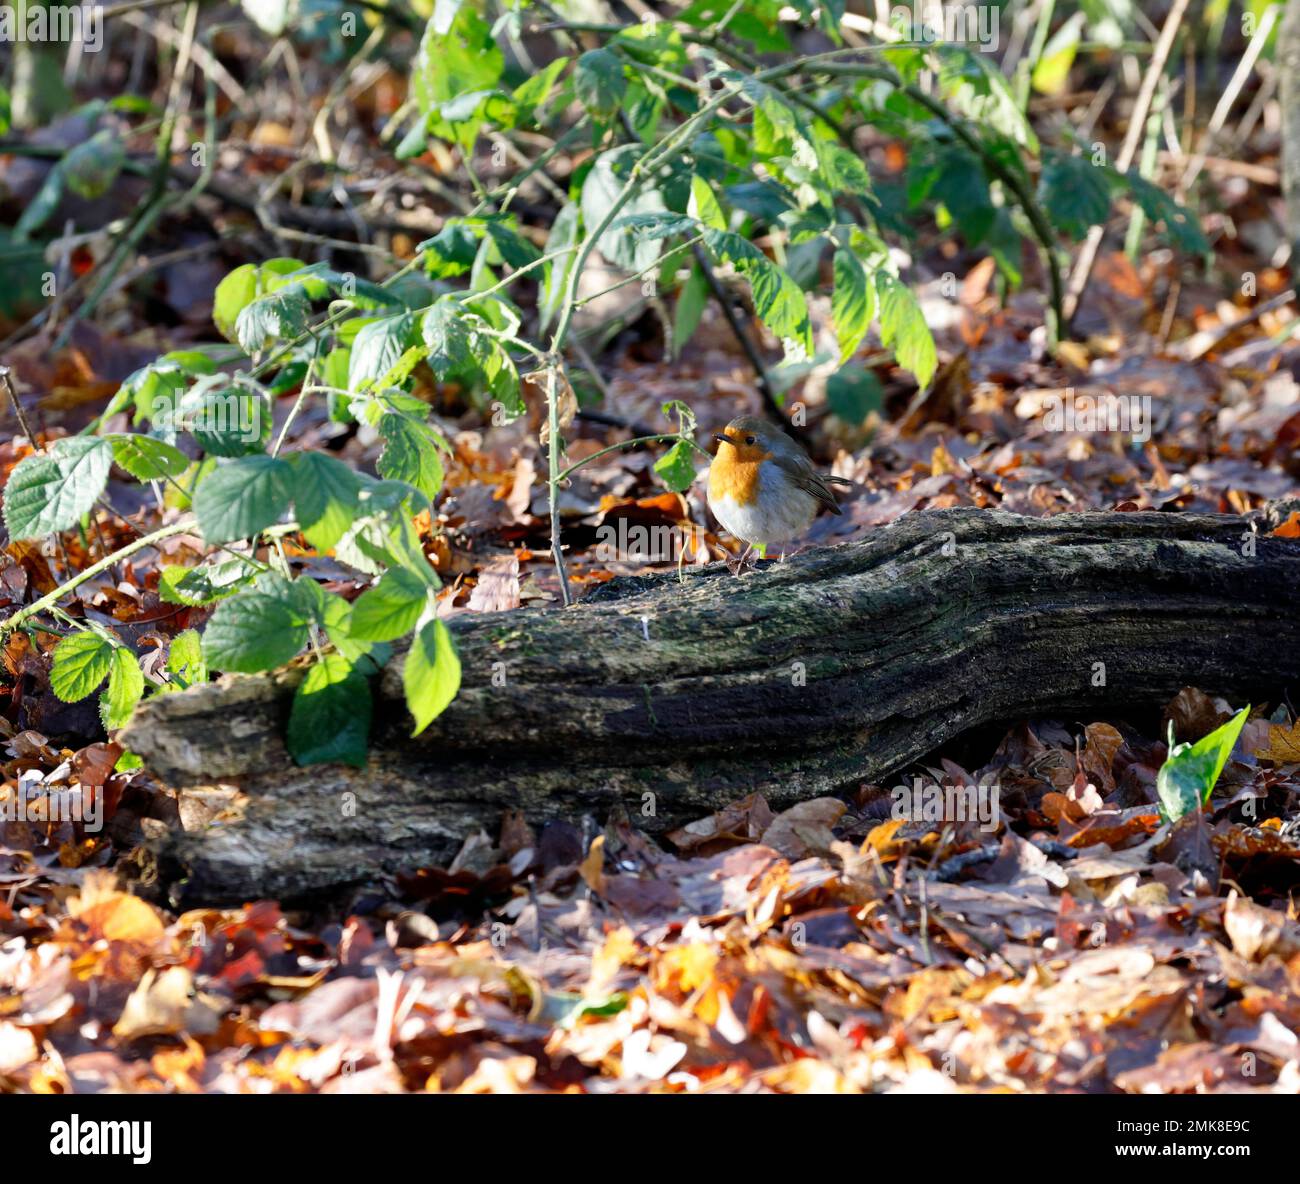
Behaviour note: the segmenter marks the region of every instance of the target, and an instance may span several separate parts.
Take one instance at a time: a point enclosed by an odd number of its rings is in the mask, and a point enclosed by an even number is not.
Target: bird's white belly
[[[730,495],[710,499],[710,507],[720,523],[731,534],[747,543],[762,544],[783,543],[803,533],[815,517],[817,503],[813,497],[797,487],[777,487],[760,475],[757,498],[749,504],[741,505]]]

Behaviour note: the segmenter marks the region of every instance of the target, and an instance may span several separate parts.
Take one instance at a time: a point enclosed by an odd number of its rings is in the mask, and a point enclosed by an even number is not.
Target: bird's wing
[[[828,484],[813,468],[810,460],[805,455],[776,454],[772,458],[775,464],[791,477],[797,486],[812,496],[820,503],[836,514],[842,513]]]

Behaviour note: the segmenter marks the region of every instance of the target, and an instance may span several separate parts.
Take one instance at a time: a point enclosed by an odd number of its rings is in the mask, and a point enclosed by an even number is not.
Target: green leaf
[[[425,312],[421,326],[423,339],[429,350],[428,365],[440,381],[476,370],[475,347],[476,336],[466,318],[464,308],[456,297],[444,297],[436,302]]]
[[[22,242],[45,224],[58,207],[62,199],[64,186],[64,176],[62,166],[57,164],[50,171],[36,194],[27,205],[14,225],[13,236],[15,241]]]
[[[305,536],[314,547],[323,552],[332,548],[349,528],[358,513],[361,481],[348,465],[334,457],[319,452],[296,452],[291,459],[295,516]]]
[[[286,341],[296,339],[306,331],[310,315],[310,302],[304,288],[298,284],[290,284],[255,300],[240,311],[235,322],[235,340],[246,353],[252,354],[264,348],[268,343],[278,339]]]
[[[887,348],[892,348],[899,364],[913,373],[922,388],[930,382],[937,367],[937,355],[934,341],[917,300],[909,288],[884,270],[876,273],[876,284],[880,302],[880,319],[882,343]]]
[[[552,92],[558,77],[568,63],[566,57],[559,57],[515,88],[512,96],[518,106],[531,118],[535,109],[546,101]]]
[[[461,665],[450,634],[441,618],[434,618],[423,626],[414,638],[404,664],[403,681],[406,702],[415,722],[414,735],[419,735],[455,698],[461,683]]]
[[[109,674],[113,664],[113,651],[116,647],[105,636],[93,631],[84,631],[65,637],[55,647],[50,675],[50,685],[57,697],[65,702],[75,702],[90,696]]]
[[[67,529],[76,524],[93,506],[105,487],[113,459],[113,447],[109,440],[91,435],[60,439],[50,446],[46,455],[30,455],[13,468],[4,492],[4,518],[10,537],[15,540],[35,538]]]
[[[353,604],[348,631],[350,638],[369,641],[389,641],[397,639],[413,629],[430,603],[430,590],[427,584],[417,576],[401,568],[393,568],[386,572],[375,586],[361,595]]]
[[[1057,95],[1062,93],[1068,84],[1069,71],[1074,61],[1086,19],[1084,13],[1079,12],[1072,15],[1047,42],[1032,71],[1031,82],[1034,90],[1043,95]]]
[[[187,629],[172,638],[169,646],[166,667],[172,678],[167,686],[176,690],[206,683],[208,676],[207,667],[203,657],[200,634],[195,629]]]
[[[1104,224],[1109,214],[1110,198],[1107,173],[1082,156],[1056,154],[1044,164],[1039,189],[1039,200],[1055,225],[1075,239],[1082,238],[1091,226]]]
[[[701,268],[694,266],[677,296],[672,337],[673,356],[678,357],[697,329],[710,295],[710,288]]]
[[[849,248],[841,246],[835,252],[833,263],[834,286],[832,297],[832,319],[840,351],[841,366],[853,356],[864,337],[875,314],[875,293],[858,258]]]
[[[178,476],[188,468],[191,460],[176,447],[154,437],[137,434],[116,434],[106,438],[111,440],[115,462],[139,481],[154,481]]]
[[[819,141],[816,148],[821,170],[832,191],[863,196],[870,195],[873,190],[869,173],[863,161],[856,155],[841,145]]]
[[[113,647],[108,686],[100,705],[101,718],[106,730],[113,731],[126,725],[144,692],[145,681],[135,654],[125,646]]]
[[[363,326],[358,332],[351,348],[348,375],[348,390],[355,392],[360,391],[387,375],[414,343],[417,314],[409,312],[376,320]]]
[[[312,666],[295,691],[287,730],[286,745],[298,765],[339,762],[361,768],[365,766],[372,711],[371,692],[366,678],[340,654],[327,654]]]
[[[738,234],[705,228],[705,242],[716,260],[730,263],[750,281],[755,309],[760,319],[782,341],[788,355],[806,357],[812,354],[812,330],[805,296],[794,280],[759,249]]]
[[[442,103],[462,95],[494,88],[504,69],[504,55],[493,38],[490,27],[472,8],[462,8],[449,17],[453,5],[439,4],[425,29],[411,74],[411,88],[421,111],[427,116],[435,114]]]
[[[387,413],[381,418],[378,430],[386,444],[377,464],[378,471],[384,477],[407,482],[432,501],[442,487],[444,474],[433,430],[403,414]]]
[[[419,246],[418,250],[423,254],[426,271],[434,279],[453,278],[469,270],[473,265],[478,249],[478,242],[471,228],[458,220],[450,220],[439,233]]]
[[[267,399],[259,392],[241,388],[216,389],[209,384],[191,389],[181,401],[181,419],[199,445],[208,455],[231,458],[262,451],[270,435],[272,415]]]
[[[682,440],[674,444],[671,449],[654,463],[654,470],[670,491],[677,493],[685,492],[694,482],[696,472],[694,456],[695,449],[689,442]]]
[[[308,624],[290,602],[280,597],[259,591],[246,591],[217,605],[203,635],[203,656],[209,667],[226,672],[256,673],[277,668],[291,660],[308,641]]]
[[[617,112],[627,89],[622,62],[616,54],[607,49],[601,48],[583,53],[577,60],[574,77],[575,94],[582,105],[597,123],[608,122]]]
[[[252,564],[237,558],[216,560],[191,568],[171,564],[162,570],[159,581],[159,596],[164,602],[194,607],[209,604],[234,594],[240,587],[253,579],[257,570]]]
[[[709,183],[702,177],[697,174],[692,176],[690,198],[688,205],[688,214],[703,225],[724,232],[728,226],[720,205]]]
[[[279,257],[268,260],[259,265],[245,264],[234,269],[221,280],[214,293],[213,321],[227,341],[237,341],[236,324],[239,314],[265,290],[267,281],[272,276],[288,274],[302,268],[303,264],[295,259]]]
[[[642,151],[640,145],[630,144],[605,152],[597,158],[583,183],[581,201],[583,222],[590,231],[599,225],[622,191]],[[612,265],[630,273],[637,273],[652,267],[662,252],[662,244],[652,239],[628,234],[625,226],[611,226],[596,240],[599,251]],[[619,212],[625,218],[646,214],[659,214],[668,211],[662,195],[647,179]]]
[[[255,455],[224,462],[200,482],[192,502],[204,539],[209,543],[223,543],[252,537],[278,521],[288,508],[291,498],[292,471],[286,461],[262,455]]]
[[[70,150],[64,158],[62,168],[67,187],[80,198],[91,200],[101,197],[111,188],[119,173],[125,158],[124,144],[112,131],[103,130]]]
[[[1134,168],[1122,176],[1121,183],[1126,184],[1132,197],[1153,223],[1164,223],[1167,235],[1180,250],[1190,254],[1207,254],[1210,250],[1210,246],[1196,218],[1184,207],[1178,203],[1163,189],[1142,177]]]
[[[1247,705],[1230,720],[1195,743],[1174,745],[1172,722],[1170,726],[1170,751],[1157,776],[1157,790],[1162,812],[1167,820],[1174,821],[1207,804],[1214,787],[1225,766],[1251,711]]]

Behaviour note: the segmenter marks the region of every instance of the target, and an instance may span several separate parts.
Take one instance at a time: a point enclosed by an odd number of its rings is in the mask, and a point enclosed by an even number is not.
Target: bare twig
[[[14,408],[16,416],[23,431],[33,448],[37,448],[37,440],[20,402],[16,391],[12,383],[10,367],[0,365],[0,382],[4,387]]]

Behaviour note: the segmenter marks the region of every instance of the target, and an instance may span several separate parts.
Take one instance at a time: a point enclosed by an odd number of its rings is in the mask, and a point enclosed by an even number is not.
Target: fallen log
[[[616,581],[573,608],[458,615],[452,622],[465,675],[460,696],[417,740],[402,702],[400,655],[378,679],[372,756],[367,769],[293,765],[281,739],[297,671],[234,678],[146,702],[121,739],[158,779],[190,793],[220,784],[237,786],[232,809],[202,830],[169,833],[156,843],[159,870],[177,900],[213,902],[268,896],[291,900],[445,859],[477,827],[492,830],[508,807],[535,821],[605,814],[618,805],[649,832],[680,824],[757,789],[776,807],[886,778],[970,728],[1042,714],[1090,720],[1161,705],[1188,683],[1234,699],[1279,696],[1300,679],[1300,545],[1244,518],[1156,513],[1092,513],[1039,519],[962,508],[912,514],[863,541],[815,550],[735,580],[720,565],[680,578],[674,573]]]

